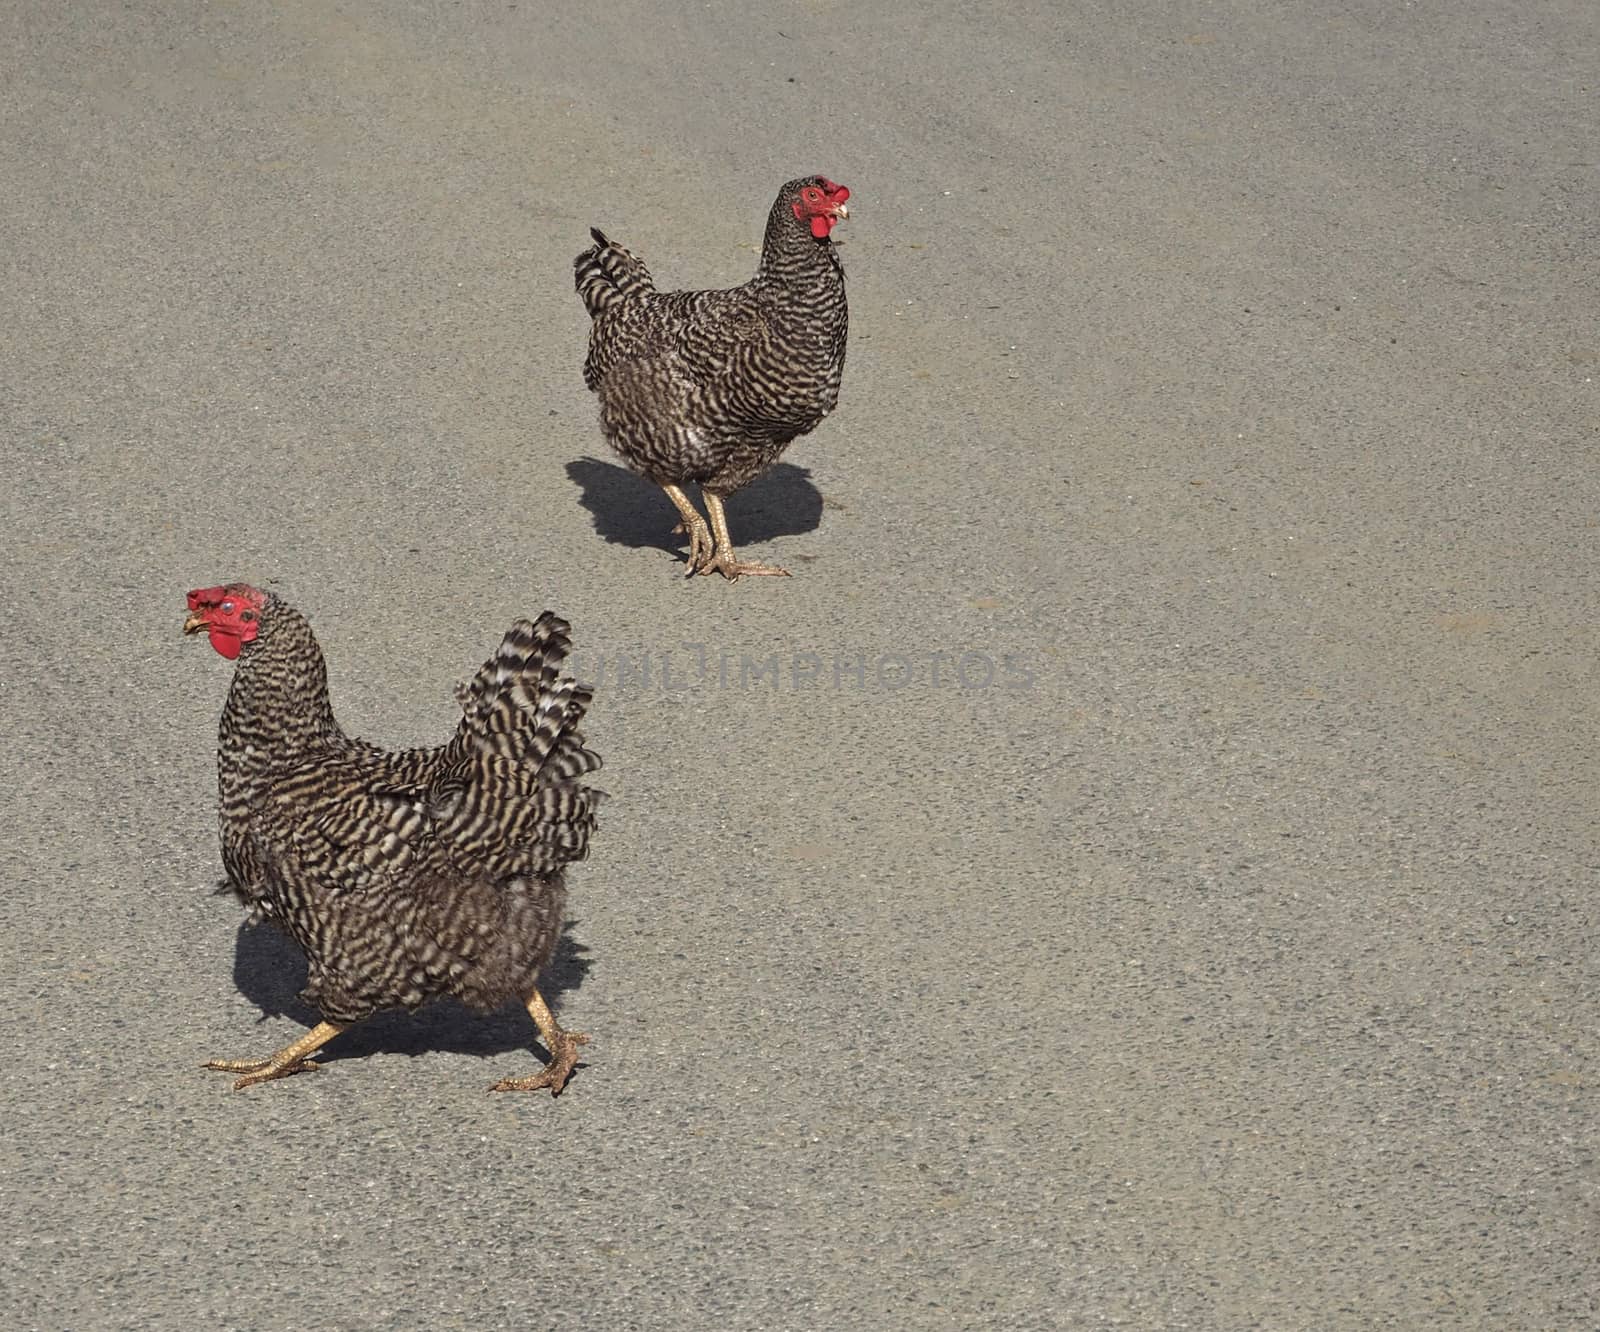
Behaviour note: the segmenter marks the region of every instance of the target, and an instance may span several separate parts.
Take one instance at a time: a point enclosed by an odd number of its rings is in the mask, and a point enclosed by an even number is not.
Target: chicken
[[[782,568],[740,561],[734,553],[723,502],[774,462],[792,440],[813,430],[837,404],[846,350],[847,310],[843,269],[829,233],[848,213],[849,190],[819,175],[784,184],[769,214],[758,271],[751,281],[733,289],[660,293],[640,259],[593,228],[594,245],[575,259],[575,286],[592,318],[584,380],[599,397],[602,431],[628,465],[664,490],[678,510],[690,544],[688,576],[718,572],[731,581],[742,575],[787,575]],[[693,481],[701,486],[711,530],[682,488]]]
[[[538,975],[560,937],[565,903],[564,866],[585,857],[601,794],[577,780],[601,765],[578,731],[592,692],[559,673],[569,650],[569,625],[551,613],[514,624],[495,653],[458,693],[464,715],[452,740],[443,747],[390,752],[346,735],[331,711],[323,655],[304,616],[273,594],[239,583],[189,592],[185,634],[205,631],[217,652],[237,665],[220,724],[218,757],[220,844],[229,885],[256,917],[271,918],[308,955],[308,984],[300,996],[324,1018],[311,1032],[266,1059],[211,1061],[205,1067],[240,1074],[234,1089],[318,1068],[309,1056],[350,1025],[384,1008],[408,1008],[446,994],[487,1012],[513,999],[525,1003],[551,1054],[542,1073],[498,1081],[491,1090],[562,1090],[588,1037],[559,1027],[538,988]]]

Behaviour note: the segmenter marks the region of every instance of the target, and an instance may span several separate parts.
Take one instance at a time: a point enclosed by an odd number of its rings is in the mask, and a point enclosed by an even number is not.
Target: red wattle
[[[822,216],[814,216],[810,219],[812,235],[816,238],[828,238],[834,219]]]
[[[229,660],[237,660],[242,647],[242,641],[239,636],[214,626],[209,628],[208,635],[211,646],[222,656]]]

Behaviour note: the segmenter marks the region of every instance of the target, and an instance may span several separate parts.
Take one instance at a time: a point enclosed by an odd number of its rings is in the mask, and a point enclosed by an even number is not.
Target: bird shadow
[[[523,1004],[512,1002],[491,1014],[478,1013],[456,1000],[443,997],[411,1013],[396,1011],[382,1012],[351,1027],[320,1056],[327,1063],[381,1053],[416,1055],[445,1052],[489,1057],[536,1048],[537,1031]],[[234,981],[239,992],[260,1010],[262,1022],[281,1016],[313,1027],[322,1017],[298,997],[307,979],[307,962],[294,943],[269,923],[242,923],[235,940]],[[593,963],[583,955],[590,950],[572,938],[573,921],[565,923],[555,951],[540,975],[539,990],[557,1011],[560,995],[581,985]]]
[[[679,516],[661,489],[623,467],[594,458],[583,458],[567,463],[567,475],[581,490],[579,504],[590,513],[596,531],[609,543],[674,552],[686,546],[686,539],[670,533]],[[791,463],[778,462],[728,501],[729,524],[736,544],[754,543],[811,532],[819,528],[825,501],[811,479],[811,471]]]

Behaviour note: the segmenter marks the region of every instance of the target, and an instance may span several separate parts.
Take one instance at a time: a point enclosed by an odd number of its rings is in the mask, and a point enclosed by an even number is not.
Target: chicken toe
[[[702,564],[698,571],[703,574],[720,573],[729,581],[734,581],[743,576],[774,576],[787,577],[791,576],[787,570],[781,567],[743,561],[737,559],[731,547],[717,548],[710,558]]]
[[[307,1057],[341,1032],[344,1027],[323,1021],[313,1030],[268,1058],[253,1060],[215,1060],[206,1062],[203,1067],[213,1070],[244,1074],[234,1083],[233,1090],[238,1091],[259,1083],[319,1069],[321,1065]]]

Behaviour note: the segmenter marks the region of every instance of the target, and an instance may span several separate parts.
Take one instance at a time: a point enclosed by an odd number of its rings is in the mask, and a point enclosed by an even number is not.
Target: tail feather
[[[580,726],[593,692],[561,672],[570,650],[570,624],[547,611],[534,622],[519,620],[510,627],[494,654],[456,693],[464,711],[449,760],[437,773],[429,793],[429,815],[458,865],[477,864],[497,877],[550,873],[585,856],[603,793],[580,784],[577,779],[601,767],[600,757],[586,748]]]
[[[586,748],[580,726],[593,692],[560,672],[570,650],[570,624],[547,611],[535,623],[520,619],[509,629],[496,652],[457,693],[464,713],[456,738],[464,750],[501,757],[530,768],[541,783],[569,782],[601,766],[601,758]]]
[[[574,261],[575,288],[593,318],[640,295],[655,292],[654,282],[645,264],[625,248],[608,239],[597,227],[589,230],[595,245],[579,254]]]

